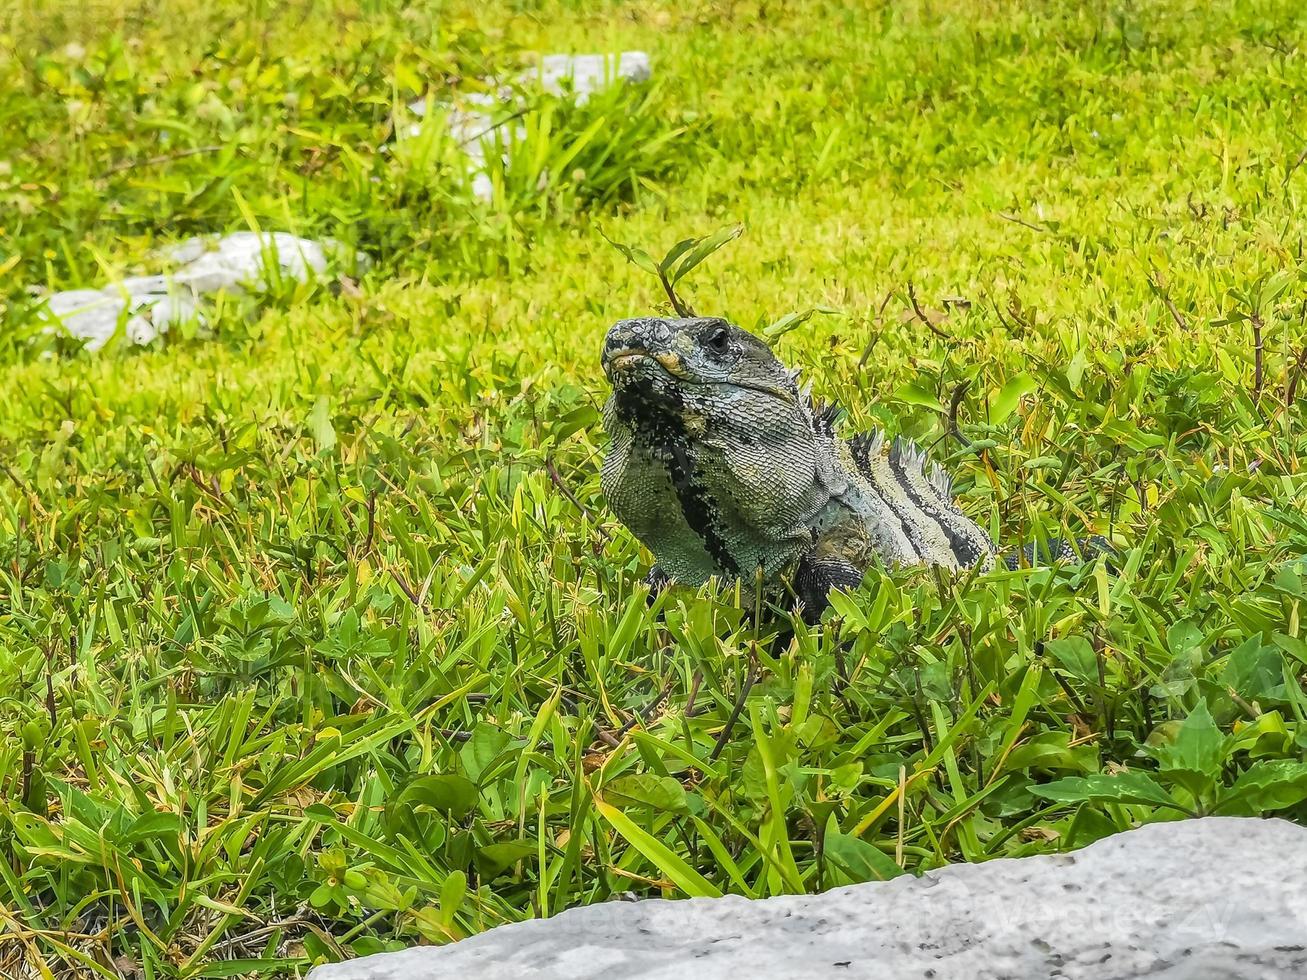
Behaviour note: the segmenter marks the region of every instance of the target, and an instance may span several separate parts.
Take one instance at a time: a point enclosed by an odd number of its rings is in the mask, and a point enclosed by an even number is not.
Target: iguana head
[[[609,329],[601,359],[614,393],[605,408],[605,423],[613,442],[603,470],[603,482],[610,504],[626,525],[651,549],[666,572],[683,581],[700,583],[712,575],[751,576],[759,566],[770,576],[812,540],[811,519],[830,497],[818,474],[831,458],[828,436],[789,372],[762,340],[720,318],[647,318],[622,320]]]
[[[710,422],[712,417],[749,411],[758,425],[766,424],[768,414],[792,414],[800,399],[795,380],[762,340],[718,317],[673,319],[646,317],[619,321],[607,332],[601,361],[614,392],[614,407],[623,419],[636,427],[662,422],[670,411],[683,420]]]

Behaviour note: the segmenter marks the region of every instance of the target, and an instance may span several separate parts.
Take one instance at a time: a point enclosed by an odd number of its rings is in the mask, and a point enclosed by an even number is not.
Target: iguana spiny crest
[[[877,560],[889,565],[992,566],[997,552],[989,535],[954,505],[948,476],[908,440],[888,442],[879,431],[843,441],[834,432],[837,410],[817,405],[762,340],[720,318],[647,318],[621,320],[607,333],[601,361],[613,390],[603,415],[612,443],[602,469],[602,486],[615,513],[657,557],[653,578],[669,578],[697,586],[713,576],[752,579],[759,569],[768,582],[796,564],[795,584],[809,609],[820,612],[830,587],[857,585],[868,565]]]

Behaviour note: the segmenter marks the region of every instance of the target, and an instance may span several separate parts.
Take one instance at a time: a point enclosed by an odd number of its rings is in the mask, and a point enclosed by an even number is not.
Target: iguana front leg
[[[801,556],[793,577],[793,586],[796,595],[802,603],[802,617],[810,626],[819,623],[823,612],[829,604],[828,593],[835,588],[854,589],[861,583],[864,571],[845,558],[819,553],[819,549],[813,548]]]
[[[649,590],[647,598],[647,605],[652,606],[662,592],[672,584],[674,580],[656,562],[651,568],[645,579],[645,583]]]

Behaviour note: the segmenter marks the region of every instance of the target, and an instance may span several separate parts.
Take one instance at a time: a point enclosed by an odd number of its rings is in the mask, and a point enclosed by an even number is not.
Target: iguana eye
[[[729,331],[725,325],[717,325],[709,329],[704,337],[703,342],[705,346],[716,353],[723,354],[729,350]]]

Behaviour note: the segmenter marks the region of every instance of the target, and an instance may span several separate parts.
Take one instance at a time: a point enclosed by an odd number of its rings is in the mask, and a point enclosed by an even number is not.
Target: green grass
[[[1143,822],[1211,812],[1307,818],[1304,460],[1302,259],[1307,10],[1293,0],[1002,3],[488,3],[405,8],[391,0],[166,0],[97,7],[23,0],[0,11],[0,911],[0,970],[20,976],[292,976],[319,960],[456,937],[615,895],[771,895],[1077,846]],[[747,230],[680,284],[695,307],[754,327],[814,306],[834,308],[781,337],[778,349],[852,416],[927,441],[955,474],[965,509],[1009,543],[1064,529],[1112,534],[1122,553],[1115,573],[1099,565],[963,577],[879,572],[783,649],[731,593],[674,591],[648,610],[641,581],[650,559],[606,510],[599,488],[600,339],[611,321],[664,303],[657,281],[625,262],[600,233],[654,253],[738,221]],[[137,263],[158,241],[250,225],[348,240],[375,260],[358,283],[291,287],[222,308],[212,335],[83,356],[42,335],[27,284],[95,285]],[[547,51],[625,49],[653,54],[656,85],[606,96],[579,110],[544,101],[527,113],[530,151],[499,175],[495,202],[476,203],[437,124],[418,141],[380,151],[405,103]],[[951,394],[969,380],[958,417],[973,449],[943,440]]]

